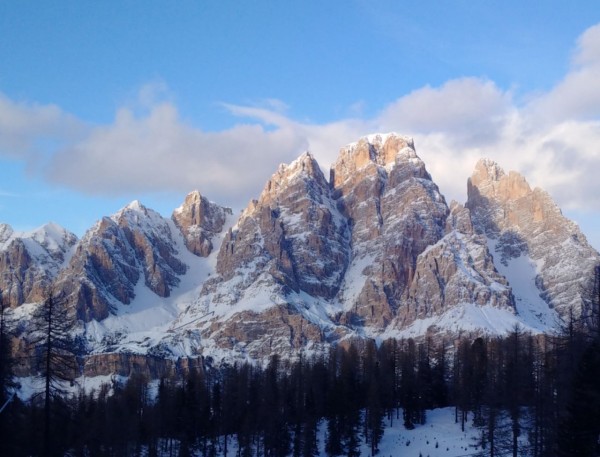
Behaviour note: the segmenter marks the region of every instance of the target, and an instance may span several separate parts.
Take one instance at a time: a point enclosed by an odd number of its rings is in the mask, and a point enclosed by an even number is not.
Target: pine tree
[[[447,370],[447,366],[445,342],[443,339],[439,345],[435,350],[434,357],[434,362],[432,370],[432,406],[435,408],[442,408],[448,406],[448,401]]]
[[[400,400],[403,411],[404,427],[409,430],[414,429],[421,416],[418,395],[416,364],[416,349],[414,340],[409,339],[401,355],[401,370],[400,393]]]
[[[377,375],[375,375],[369,384],[367,396],[366,425],[367,435],[371,450],[371,455],[374,456],[379,452],[379,445],[384,433],[384,422],[383,424],[384,411],[380,399],[380,390]]]
[[[486,380],[482,391],[481,406],[479,409],[479,417],[476,424],[481,430],[481,434],[476,446],[481,450],[476,455],[484,457],[484,456],[495,457],[502,455],[505,447],[502,438],[503,435],[507,435],[506,431],[501,429],[501,425],[504,421],[502,417],[503,397],[502,393],[504,375],[503,371],[504,359],[501,342],[497,339],[486,343],[483,339],[481,344],[476,345],[476,353],[486,348],[485,362],[486,360]],[[480,353],[478,357],[483,359],[483,354]]]
[[[472,372],[470,377],[471,383],[470,387],[472,400],[471,402],[474,415],[474,422],[477,423],[482,420],[482,416],[481,409],[483,405],[483,398],[487,380],[487,342],[482,338],[477,338],[471,346],[471,368]]]
[[[453,399],[455,407],[455,422],[461,421],[461,430],[464,431],[468,413],[472,406],[472,356],[471,346],[469,340],[463,337],[458,343],[458,347],[455,348],[453,382]]]
[[[393,425],[393,421],[395,410],[398,406],[397,359],[397,342],[394,338],[383,342],[380,347],[378,353],[378,358],[381,375],[381,385],[380,392],[384,410],[391,426]]]

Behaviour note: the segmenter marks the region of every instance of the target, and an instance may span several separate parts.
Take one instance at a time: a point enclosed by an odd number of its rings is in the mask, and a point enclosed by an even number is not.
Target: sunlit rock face
[[[471,210],[474,226],[477,232],[486,235],[495,246],[495,258],[504,265],[521,256],[528,256],[537,266],[536,284],[542,299],[565,320],[573,310],[575,316],[587,315],[590,311],[586,293],[593,289],[594,269],[600,262],[598,254],[590,245],[575,223],[565,218],[548,193],[538,188],[531,189],[524,177],[512,171],[507,174],[499,165],[489,159],[482,159],[477,163],[474,171],[468,182],[468,199],[466,206]]]
[[[344,305],[347,322],[360,322],[376,328],[383,328],[398,314],[406,313],[405,304],[410,284],[414,279],[417,257],[428,247],[442,238],[448,211],[444,198],[426,170],[425,165],[415,152],[412,139],[392,134],[365,137],[341,150],[338,159],[331,168],[331,181],[335,198],[342,214],[348,221],[351,233],[352,261],[338,296]]]
[[[349,233],[346,219],[341,216],[332,197],[330,186],[312,155],[305,153],[290,165],[281,165],[267,183],[258,199],[251,201],[240,217],[236,225],[227,233],[219,251],[216,268],[217,276],[206,282],[200,298],[198,312],[216,311],[215,322],[204,329],[203,335],[221,345],[232,346],[226,341],[235,341],[250,350],[257,354],[264,354],[268,347],[298,348],[301,342],[319,342],[323,337],[320,327],[312,321],[303,305],[298,305],[301,296],[327,300],[333,298],[338,291],[348,262],[349,250]],[[239,337],[246,334],[254,335],[249,341]],[[322,319],[329,320],[323,311]]]
[[[213,251],[213,244],[212,240],[223,228],[228,215],[232,214],[231,209],[222,207],[209,201],[206,197],[202,196],[197,190],[187,195],[183,204],[173,212],[172,219],[183,234],[186,246],[192,253],[202,257],[206,257]]]
[[[207,285],[207,290],[220,288],[230,290],[230,303],[234,303],[241,292],[257,281],[266,281],[282,291],[304,292],[310,295],[328,298],[333,297],[337,291],[347,263],[348,233],[345,220],[341,217],[331,197],[330,188],[314,158],[308,152],[289,165],[281,165],[266,185],[258,200],[252,201],[243,213],[237,223],[226,236],[219,253],[216,269],[220,276]],[[233,279],[235,283],[225,284]]]

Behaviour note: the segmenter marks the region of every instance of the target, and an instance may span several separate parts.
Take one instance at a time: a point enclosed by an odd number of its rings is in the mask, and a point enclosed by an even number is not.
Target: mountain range
[[[534,333],[556,332],[569,318],[584,318],[590,314],[590,300],[600,255],[590,246],[576,224],[564,217],[550,196],[539,188],[531,189],[525,178],[487,159],[478,161],[467,183],[468,198],[464,205],[454,202],[448,204],[417,154],[411,138],[392,133],[368,135],[342,148],[327,178],[311,153],[305,153],[289,165],[280,165],[260,193],[238,216],[194,190],[168,219],[137,201],[99,221],[80,238],[53,223],[30,232],[16,232],[8,225],[0,223],[0,288],[3,306],[10,308],[25,333],[33,310],[52,294],[77,317],[76,333],[84,343],[88,375],[128,372],[134,365],[187,364],[203,361],[262,360],[275,353],[285,357],[314,354],[350,340],[419,337],[427,335],[505,334],[517,326]]]

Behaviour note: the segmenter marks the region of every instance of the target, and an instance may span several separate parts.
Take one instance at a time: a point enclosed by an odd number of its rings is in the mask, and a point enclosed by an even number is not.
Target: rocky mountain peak
[[[481,182],[486,180],[493,181],[498,181],[501,177],[505,175],[504,170],[500,167],[498,163],[488,158],[481,158],[475,165],[473,175],[473,179]]]
[[[50,222],[31,232],[31,237],[51,255],[57,260],[61,262],[65,260],[64,256],[69,249],[77,243],[78,239],[75,235],[56,223]]]
[[[149,209],[138,200],[134,200],[116,213],[111,216],[111,219],[121,225],[136,225],[152,219],[160,218],[161,216],[153,210]]]
[[[388,168],[394,166],[399,159],[420,161],[415,152],[412,138],[399,135],[395,133],[387,134],[376,134],[363,137],[356,142],[350,144],[340,150],[338,158],[331,168],[331,176],[330,181],[334,188],[340,187],[347,180],[351,178],[359,171],[369,167],[375,169],[379,166]]]
[[[280,165],[265,186],[258,200],[252,200],[244,211],[232,231],[225,239],[218,257],[217,270],[225,279],[229,279],[240,269],[259,262],[262,268],[267,269],[277,284],[283,284],[293,290],[305,289],[319,294],[334,295],[345,264],[346,226],[332,200],[330,187],[314,157],[307,151],[289,165]],[[248,277],[255,278],[261,274],[261,269],[256,267]],[[310,275],[310,282],[305,278]]]
[[[188,266],[179,259],[173,232],[176,228],[158,213],[146,207],[136,200],[110,217],[105,217],[84,235],[70,261],[67,269],[63,270],[57,281],[56,288],[67,296],[71,305],[76,311],[79,318],[84,321],[105,319],[115,307],[130,303],[135,297],[135,288],[139,280],[143,278],[145,286],[160,297],[168,297],[172,289],[180,283],[179,277],[186,272]]]
[[[11,236],[14,232],[14,231],[10,225],[1,222],[0,227],[0,244],[2,244],[6,242]]]
[[[3,303],[12,306],[17,306],[25,302],[33,302],[44,299],[60,269],[69,260],[71,249],[77,241],[77,237],[63,228],[54,223],[50,223],[31,231],[23,232],[16,232],[9,226],[3,223],[0,227],[0,270],[2,274],[0,278],[0,289],[3,293]]]
[[[477,162],[473,173],[468,182],[468,186],[469,198],[490,198],[501,201],[514,201],[524,197],[531,193],[531,188],[524,177],[515,171],[510,171],[507,175],[504,171],[497,163],[488,159],[482,159]]]
[[[366,326],[377,328],[387,326],[398,313],[406,297],[408,286],[414,277],[417,256],[425,249],[436,242],[443,236],[448,210],[444,198],[426,170],[424,164],[415,152],[412,139],[392,133],[367,136],[341,150],[338,159],[332,167],[330,182],[333,186],[338,208],[350,223],[352,254],[345,281],[340,288],[339,301],[352,308],[347,314],[347,322],[361,322]]]
[[[232,214],[232,209],[222,207],[210,201],[196,190],[187,195],[182,205],[173,211],[171,218],[183,234],[186,246],[192,253],[201,257],[206,257],[211,253],[213,248],[212,239],[216,234],[221,232],[226,221],[227,216]]]
[[[272,176],[266,184],[258,200],[258,204],[267,204],[274,201],[278,195],[286,191],[293,186],[296,181],[301,180],[305,182],[315,182],[318,187],[327,187],[327,182],[317,162],[310,152],[306,152],[289,164],[280,164],[277,170]]]
[[[138,199],[134,200],[124,207],[124,210],[137,211],[145,212],[146,208]]]
[[[576,224],[564,217],[559,208],[548,193],[538,188],[532,190],[523,176],[513,170],[507,174],[494,162],[482,159],[477,164],[468,184],[468,200],[465,206],[470,209],[474,227],[478,233],[486,234],[490,249],[501,263],[496,266],[500,269],[509,269],[514,262],[526,265],[546,306],[555,309],[564,320],[572,308],[576,314],[588,312],[582,306],[582,291],[593,288],[589,283],[594,277],[594,269],[600,262],[600,256],[588,243]]]

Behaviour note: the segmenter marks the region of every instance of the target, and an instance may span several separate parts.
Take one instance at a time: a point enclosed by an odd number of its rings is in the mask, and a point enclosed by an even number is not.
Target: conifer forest
[[[407,430],[426,424],[429,409],[453,406],[457,423],[464,427],[469,420],[481,430],[472,455],[491,456],[597,456],[600,427],[600,335],[573,322],[558,336],[529,335],[517,327],[504,338],[463,335],[458,339],[387,340],[378,345],[369,340],[333,347],[328,354],[285,361],[274,355],[266,366],[244,363],[214,367],[206,360],[203,369],[153,381],[135,374],[122,381],[115,379],[96,390],[70,393],[61,390],[72,359],[59,328],[52,327],[50,311],[39,317],[49,334],[41,332],[36,354],[44,389],[27,401],[12,395],[18,378],[13,377],[13,352],[3,312],[0,316],[1,352],[0,363],[0,403],[5,406],[0,414],[0,456],[158,456],[305,457],[319,455],[318,441],[320,435],[328,456],[359,456],[359,440],[369,443],[370,455],[377,455],[386,425],[400,421]]]

